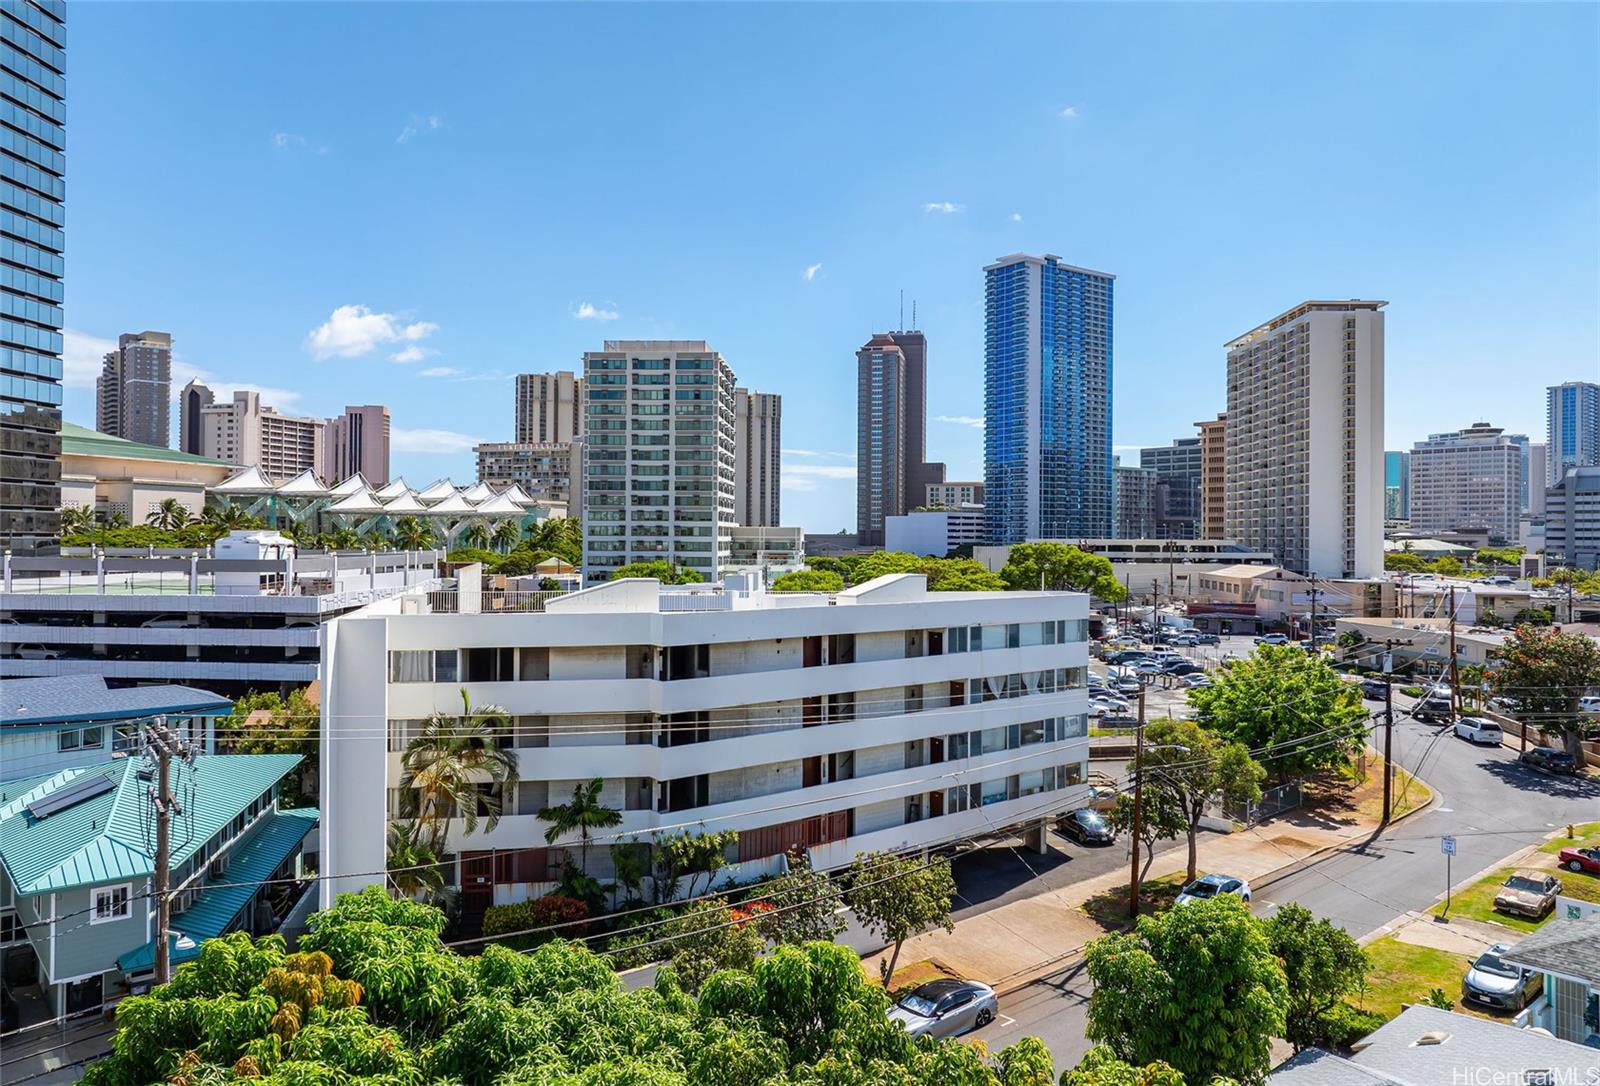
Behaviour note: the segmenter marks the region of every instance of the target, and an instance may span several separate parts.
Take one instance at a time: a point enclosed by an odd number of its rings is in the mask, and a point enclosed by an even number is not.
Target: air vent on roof
[[[116,784],[104,774],[80,778],[59,788],[29,805],[27,811],[34,819],[42,819],[112,790]]]
[[[1449,1032],[1441,1030],[1436,1030],[1427,1032],[1420,1036],[1416,1042],[1416,1046],[1428,1046],[1442,1044],[1450,1038]]]

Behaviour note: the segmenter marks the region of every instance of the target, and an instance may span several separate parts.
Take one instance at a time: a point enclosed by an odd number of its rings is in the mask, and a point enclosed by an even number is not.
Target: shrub
[[[1351,1045],[1384,1024],[1386,1020],[1383,1015],[1358,1009],[1342,1001],[1321,1014],[1315,1021],[1307,1041],[1309,1045],[1326,1049],[1348,1050]]]
[[[511,948],[524,949],[537,946],[556,938],[577,939],[584,935],[587,925],[573,922],[588,920],[589,907],[582,901],[556,894],[551,894],[537,899],[506,905],[491,906],[485,913],[483,921],[483,936],[488,937],[507,935],[500,943]],[[547,927],[554,924],[569,925],[552,931],[529,932],[528,929]]]

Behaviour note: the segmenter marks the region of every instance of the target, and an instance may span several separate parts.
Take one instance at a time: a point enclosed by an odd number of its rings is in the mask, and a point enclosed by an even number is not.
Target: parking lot
[[[1253,636],[1221,636],[1218,644],[1194,646],[1156,646],[1147,641],[1141,642],[1141,649],[1174,652],[1209,672],[1225,659],[1247,657],[1255,648]],[[1189,709],[1186,689],[1175,677],[1159,675],[1145,677],[1146,719],[1186,716]],[[1106,680],[1111,669],[1102,659],[1090,658],[1091,677]],[[1131,713],[1136,712],[1136,695],[1125,695]],[[1112,724],[1107,727],[1127,726]]]

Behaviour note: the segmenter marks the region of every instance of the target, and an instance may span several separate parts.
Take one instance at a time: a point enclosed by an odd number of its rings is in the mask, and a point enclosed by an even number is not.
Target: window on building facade
[[[123,884],[118,886],[96,888],[93,892],[93,912],[91,918],[91,925],[127,918],[131,915],[131,884]]]

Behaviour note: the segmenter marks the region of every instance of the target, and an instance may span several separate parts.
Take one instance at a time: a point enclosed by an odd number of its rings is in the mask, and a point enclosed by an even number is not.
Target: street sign
[[[1442,854],[1449,856],[1455,855],[1457,851],[1457,845],[1456,838],[1452,836],[1445,836],[1441,838],[1440,846]]]

